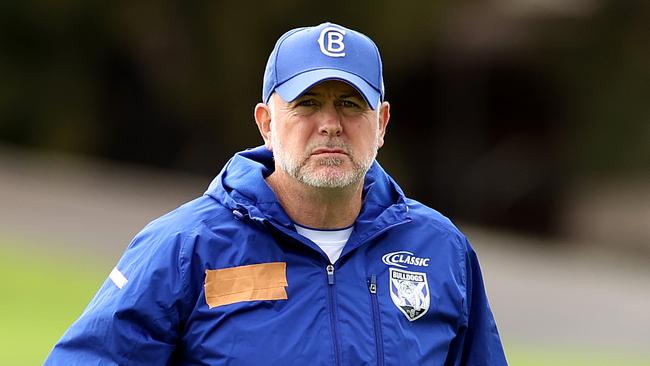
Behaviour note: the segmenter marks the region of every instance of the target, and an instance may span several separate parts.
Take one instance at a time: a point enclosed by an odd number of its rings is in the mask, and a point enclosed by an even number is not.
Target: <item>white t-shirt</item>
[[[332,265],[339,258],[345,245],[353,230],[353,227],[335,230],[320,230],[308,228],[295,224],[296,230],[298,233],[306,237],[318,245],[327,255]]]

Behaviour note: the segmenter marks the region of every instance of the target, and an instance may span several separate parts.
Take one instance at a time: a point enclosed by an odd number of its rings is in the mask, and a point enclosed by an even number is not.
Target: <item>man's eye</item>
[[[341,106],[349,108],[360,108],[361,106],[357,102],[350,100],[342,100],[340,103]]]
[[[316,104],[314,100],[312,99],[307,99],[303,100],[297,101],[296,106],[308,107],[315,106]]]

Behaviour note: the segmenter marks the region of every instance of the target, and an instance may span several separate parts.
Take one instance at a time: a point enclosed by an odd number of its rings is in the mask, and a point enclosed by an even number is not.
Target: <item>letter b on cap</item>
[[[326,55],[332,57],[345,57],[345,52],[343,52],[345,48],[345,44],[343,43],[343,39],[346,32],[341,29],[333,27],[325,27],[321,32],[318,41],[320,48],[321,52]]]

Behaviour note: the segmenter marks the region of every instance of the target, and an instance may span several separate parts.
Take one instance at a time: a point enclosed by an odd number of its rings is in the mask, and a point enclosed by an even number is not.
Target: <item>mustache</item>
[[[307,149],[306,150],[310,153],[318,149],[339,149],[343,151],[347,154],[349,155],[350,153],[350,149],[348,145],[342,142],[338,141],[327,141],[329,142],[321,143],[316,143],[309,145]]]

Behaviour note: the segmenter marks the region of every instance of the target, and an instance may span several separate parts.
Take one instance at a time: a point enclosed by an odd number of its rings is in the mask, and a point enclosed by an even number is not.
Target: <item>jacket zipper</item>
[[[369,290],[371,299],[373,320],[375,336],[377,356],[377,366],[384,366],[384,360],[383,339],[381,330],[381,326],[379,308],[378,300],[377,296],[376,275],[371,275],[369,283]]]
[[[327,277],[328,283],[328,293],[329,301],[330,319],[332,335],[334,347],[334,351],[335,365],[340,366],[341,364],[340,349],[336,313],[335,299],[334,288],[335,281],[334,272],[334,266],[330,263],[326,268]]]

